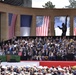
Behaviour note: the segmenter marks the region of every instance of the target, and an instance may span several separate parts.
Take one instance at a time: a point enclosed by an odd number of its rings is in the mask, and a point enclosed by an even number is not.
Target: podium
[[[6,61],[9,62],[20,62],[20,56],[16,55],[12,55],[8,54],[6,56]]]
[[[11,55],[9,54],[5,56],[7,57],[6,58],[7,62],[10,61],[11,57]]]
[[[9,62],[11,58],[11,55],[9,54],[7,55],[6,56],[6,61]]]

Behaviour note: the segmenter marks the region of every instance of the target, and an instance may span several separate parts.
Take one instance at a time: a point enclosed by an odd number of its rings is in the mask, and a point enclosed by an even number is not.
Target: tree
[[[70,5],[64,7],[69,8],[76,8],[76,0],[69,0]]]
[[[47,1],[49,2],[45,3],[45,5],[41,5],[45,8],[55,8],[55,4],[54,6],[53,3],[51,1]]]

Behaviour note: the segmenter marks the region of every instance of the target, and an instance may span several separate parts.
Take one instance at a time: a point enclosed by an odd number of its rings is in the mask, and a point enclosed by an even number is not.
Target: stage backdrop
[[[32,16],[30,15],[21,15],[20,18],[20,36],[30,36],[30,31],[32,20]]]
[[[55,36],[61,36],[62,32],[62,30],[61,30],[56,26],[60,26],[62,29],[62,23],[65,23],[65,19],[66,17],[64,16],[58,16],[54,18],[54,24]],[[70,34],[70,17],[67,17],[67,31],[66,34],[68,37]]]

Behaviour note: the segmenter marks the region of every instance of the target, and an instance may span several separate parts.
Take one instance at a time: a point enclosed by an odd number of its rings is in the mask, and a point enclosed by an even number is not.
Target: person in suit
[[[62,27],[58,26],[58,28],[62,30],[62,36],[66,36],[67,28],[67,20],[68,14],[65,19],[65,23],[62,23]]]

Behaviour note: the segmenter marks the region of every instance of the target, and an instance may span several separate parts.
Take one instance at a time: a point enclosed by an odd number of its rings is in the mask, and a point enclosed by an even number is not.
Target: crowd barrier
[[[50,67],[54,66],[55,67],[59,66],[64,67],[64,66],[68,67],[71,66],[75,66],[76,65],[76,61],[40,61],[39,65],[40,64],[42,66],[46,66]]]
[[[53,67],[58,67],[59,66],[63,67],[76,66],[76,61],[19,61],[21,62],[12,63],[14,62],[9,63],[11,62],[2,62],[2,65],[7,65],[14,66],[12,65],[17,66],[29,66],[27,65],[32,66],[43,66],[44,67],[45,66],[50,67],[48,68],[55,66]]]
[[[25,65],[27,65],[27,64],[31,66],[34,65],[39,66],[37,65],[45,67],[44,66],[50,67],[49,68],[54,66],[55,67],[62,66],[60,67],[64,67],[67,66],[65,67],[74,66],[76,65],[76,61],[22,61],[20,62],[24,62]]]
[[[24,62],[25,65],[31,65],[29,66],[36,64],[34,65],[45,66],[52,67],[52,66],[56,67],[59,66],[64,67],[64,66],[68,67],[71,66],[75,66],[76,65],[76,61],[20,61],[20,56],[16,55],[8,55],[4,56],[0,56],[0,60],[3,62],[21,62],[19,63]],[[21,65],[22,65],[22,64],[21,63]]]

